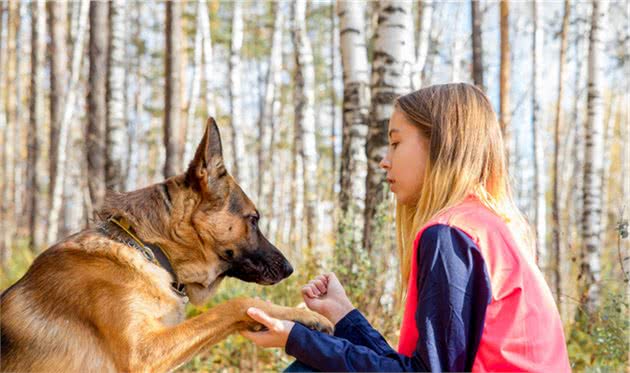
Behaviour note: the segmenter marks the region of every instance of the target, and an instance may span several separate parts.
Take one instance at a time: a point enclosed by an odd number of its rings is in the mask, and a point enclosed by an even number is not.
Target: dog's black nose
[[[294,270],[291,264],[287,261],[285,261],[283,270],[285,275],[285,278],[290,276],[293,272]]]

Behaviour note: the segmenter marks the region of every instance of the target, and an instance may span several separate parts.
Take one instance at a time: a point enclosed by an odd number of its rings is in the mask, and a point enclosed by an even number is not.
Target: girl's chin
[[[402,195],[399,193],[394,192],[396,200],[397,203],[408,207],[414,207],[417,205],[418,199],[413,196],[406,195]]]
[[[406,206],[410,204],[409,198],[408,198],[405,196],[404,196],[399,193],[394,192],[396,200],[397,203],[402,205],[406,205]]]

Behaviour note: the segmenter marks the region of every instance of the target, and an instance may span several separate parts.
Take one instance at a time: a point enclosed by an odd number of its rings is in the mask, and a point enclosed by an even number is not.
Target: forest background
[[[512,185],[518,204],[536,231],[538,263],[553,293],[563,320],[572,367],[579,371],[628,370],[630,252],[628,246],[629,149],[628,92],[630,37],[628,1],[303,1],[190,1],[182,2],[94,1],[52,2],[34,1],[0,1],[0,289],[5,289],[22,276],[35,256],[62,237],[89,226],[107,190],[135,190],[185,170],[209,114],[216,118],[220,127],[228,169],[261,211],[263,232],[285,253],[296,268],[295,274],[275,287],[264,287],[229,279],[205,307],[188,307],[190,317],[230,297],[254,294],[280,304],[293,305],[300,303],[299,287],[324,269],[337,272],[353,301],[394,346],[397,342],[401,308],[396,299],[398,265],[395,253],[393,199],[377,166],[386,149],[386,129],[392,98],[427,85],[461,81],[476,84],[487,93],[498,113],[507,143]],[[212,371],[238,368],[248,371],[281,370],[292,360],[280,350],[261,350],[237,334],[201,353],[178,371]]]

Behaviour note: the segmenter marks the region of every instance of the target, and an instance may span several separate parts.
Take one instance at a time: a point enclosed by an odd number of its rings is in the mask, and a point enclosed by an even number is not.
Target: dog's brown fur
[[[212,294],[225,275],[265,284],[276,283],[291,274],[292,268],[279,251],[264,238],[257,227],[258,211],[223,167],[219,132],[211,117],[204,136],[186,173],[141,190],[109,195],[100,214],[102,220],[98,227],[82,231],[61,241],[38,256],[24,276],[1,295],[1,334],[0,367],[2,371],[58,372],[81,371],[168,371],[187,361],[203,348],[216,343],[237,330],[261,327],[246,315],[247,308],[255,306],[278,318],[294,320],[330,333],[332,326],[324,317],[306,310],[275,306],[259,300],[243,298],[227,301],[191,319],[184,320],[185,298],[175,293],[171,287],[172,277],[165,269],[147,260],[140,252],[124,242],[127,234],[106,220],[112,217],[128,220],[140,240],[159,245],[167,254],[178,278],[183,283],[192,303],[201,304]]]

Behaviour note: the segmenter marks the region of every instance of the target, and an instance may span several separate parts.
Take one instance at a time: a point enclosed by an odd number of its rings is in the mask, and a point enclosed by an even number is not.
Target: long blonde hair
[[[410,273],[414,240],[417,233],[432,217],[462,201],[471,192],[488,208],[509,223],[522,231],[513,232],[526,240],[525,244],[533,247],[529,226],[512,199],[501,128],[487,96],[478,87],[463,83],[430,86],[396,98],[395,109],[400,111],[430,141],[429,156],[424,177],[424,181],[415,206],[397,204],[396,213],[397,242],[401,271],[400,300],[406,292]]]

